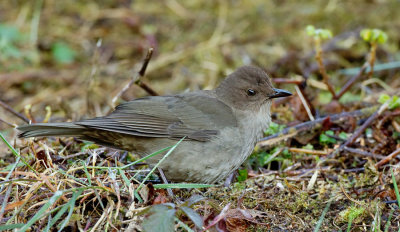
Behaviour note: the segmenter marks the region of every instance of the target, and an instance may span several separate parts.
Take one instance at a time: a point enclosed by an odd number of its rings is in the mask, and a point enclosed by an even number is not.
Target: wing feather
[[[147,97],[131,101],[120,105],[108,116],[85,120],[75,124],[91,128],[109,131],[136,136],[149,137],[181,138],[186,136],[187,139],[201,141],[208,141],[214,136],[218,135],[220,130],[227,126],[236,126],[236,121],[230,108],[220,101],[208,95],[204,91],[172,96],[154,97]]]

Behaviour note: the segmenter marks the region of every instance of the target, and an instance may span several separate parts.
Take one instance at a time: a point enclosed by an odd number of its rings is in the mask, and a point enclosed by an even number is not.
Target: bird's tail
[[[83,134],[81,133],[87,130],[87,128],[82,126],[71,123],[65,122],[67,123],[39,123],[19,126],[17,129],[22,132],[18,135],[21,138],[35,137],[52,136],[59,136],[63,137],[70,136],[77,136]]]

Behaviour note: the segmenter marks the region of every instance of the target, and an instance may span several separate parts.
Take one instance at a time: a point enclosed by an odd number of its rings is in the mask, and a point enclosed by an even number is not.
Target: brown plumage
[[[22,132],[19,137],[58,136],[72,136],[104,145],[134,152],[142,156],[152,153],[165,147],[173,145],[180,139],[184,137],[186,138],[161,165],[168,179],[175,181],[214,183],[226,177],[229,173],[238,168],[243,161],[250,155],[258,138],[262,137],[262,132],[267,128],[270,121],[270,104],[272,98],[288,96],[292,94],[284,90],[274,89],[266,73],[259,68],[248,66],[243,66],[228,76],[216,89],[209,91],[199,91],[167,96],[146,97],[127,102],[118,106],[115,111],[106,116],[69,123],[41,123],[21,126],[17,128]],[[163,155],[159,155],[148,160],[148,164],[155,164]]]

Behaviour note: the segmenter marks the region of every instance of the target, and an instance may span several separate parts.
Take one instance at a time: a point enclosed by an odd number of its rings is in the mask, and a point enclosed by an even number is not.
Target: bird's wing
[[[201,92],[194,92],[173,96],[147,97],[138,99],[119,105],[109,116],[102,117],[76,122],[76,124],[91,128],[109,131],[131,135],[145,137],[158,137],[179,138],[186,137],[186,139],[201,141],[209,141],[213,136],[218,135],[220,130],[228,126],[236,126],[237,123],[230,107],[217,99]]]

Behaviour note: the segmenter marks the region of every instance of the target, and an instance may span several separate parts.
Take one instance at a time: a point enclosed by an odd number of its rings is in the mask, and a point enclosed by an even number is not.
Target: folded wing
[[[74,123],[86,127],[137,136],[148,137],[162,137],[178,139],[184,137],[189,140],[208,141],[214,136],[219,134],[220,130],[228,126],[236,126],[237,122],[230,108],[222,102],[202,92],[194,92],[190,93],[172,96],[154,97],[147,97],[134,100],[120,105],[108,116],[95,118]]]

